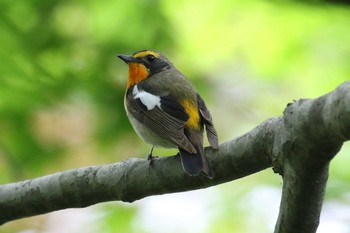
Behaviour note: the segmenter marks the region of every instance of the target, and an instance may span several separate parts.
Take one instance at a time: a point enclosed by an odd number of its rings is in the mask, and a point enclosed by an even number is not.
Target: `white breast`
[[[132,92],[135,100],[136,99],[138,98],[141,100],[142,104],[146,106],[147,108],[147,110],[151,110],[155,108],[156,106],[160,107],[161,103],[160,102],[160,97],[149,93],[145,91],[139,91],[137,85],[135,85]]]

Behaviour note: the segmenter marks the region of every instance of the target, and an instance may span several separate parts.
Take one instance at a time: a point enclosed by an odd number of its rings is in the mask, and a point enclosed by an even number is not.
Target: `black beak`
[[[117,57],[124,61],[126,64],[127,62],[127,64],[135,61],[135,58],[131,56],[122,54],[118,54]]]

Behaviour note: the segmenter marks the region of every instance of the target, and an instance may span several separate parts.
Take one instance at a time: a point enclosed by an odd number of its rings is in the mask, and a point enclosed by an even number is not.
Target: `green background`
[[[197,87],[212,113],[222,143],[248,131],[269,117],[280,116],[287,103],[302,98],[314,98],[333,90],[350,77],[350,9],[346,5],[313,1],[306,3],[302,1],[236,1],[228,0],[210,1],[132,0],[111,1],[25,0],[8,1],[0,0],[0,182],[4,184],[80,167],[112,163],[132,157],[145,157],[150,147],[142,142],[133,131],[124,112],[123,99],[127,76],[127,66],[115,57],[120,53],[130,54],[141,49],[153,49],[163,52]],[[209,232],[272,232],[278,211],[280,193],[282,185],[281,178],[269,170],[229,183],[199,191],[151,197],[129,205],[117,202],[100,204],[84,209],[61,211],[50,214],[14,221],[1,227],[0,232]],[[331,170],[319,232],[350,233],[350,172],[348,168],[350,163],[349,147],[347,143],[332,163]],[[156,149],[154,154],[169,155],[176,154],[175,150]]]

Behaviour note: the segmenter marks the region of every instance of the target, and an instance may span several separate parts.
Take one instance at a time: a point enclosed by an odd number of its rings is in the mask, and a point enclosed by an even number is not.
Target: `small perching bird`
[[[124,102],[127,115],[136,133],[146,142],[153,146],[147,158],[148,160],[153,161],[152,152],[154,146],[169,148],[178,147],[184,171],[191,176],[197,176],[202,172],[208,177],[212,179],[214,174],[207,160],[203,146],[203,132],[205,127],[208,140],[212,148],[218,149],[219,145],[217,133],[213,123],[211,115],[205,104],[204,100],[200,96],[191,82],[179,71],[174,66],[165,56],[158,52],[150,50],[142,50],[130,55],[118,55],[119,58],[128,64],[129,70],[127,88]]]

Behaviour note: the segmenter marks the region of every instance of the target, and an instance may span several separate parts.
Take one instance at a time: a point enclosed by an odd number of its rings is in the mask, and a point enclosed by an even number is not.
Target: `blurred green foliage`
[[[6,183],[82,166],[110,163],[133,156],[141,156],[149,151],[133,132],[124,112],[123,99],[126,83],[127,67],[114,56],[119,53],[130,53],[142,49],[154,49],[165,53],[194,83],[209,104],[222,142],[247,131],[269,117],[282,114],[285,105],[293,99],[316,97],[332,90],[350,77],[350,29],[349,8],[341,4],[331,5],[332,1],[310,1],[306,4],[302,1],[239,1],[223,0],[215,1],[127,0],[102,2],[90,0],[79,1],[29,0],[6,1],[0,0],[0,183]],[[232,197],[225,185],[217,216],[207,232],[224,232],[228,229],[244,232],[249,229],[238,220],[250,216],[249,210],[243,211],[237,204],[245,194],[260,181],[253,180],[241,182],[245,188],[238,191],[235,197],[236,203],[226,206]],[[137,211],[134,207],[129,208],[106,205],[100,227],[105,232],[133,232],[128,228]],[[339,198],[349,187],[350,173],[347,168],[349,158],[346,146],[342,153],[347,155],[336,159],[332,164],[328,197]],[[271,173],[265,173],[259,177],[268,184],[279,185],[279,178],[271,178]],[[9,225],[10,232],[33,227],[24,221],[24,227]],[[230,224],[231,217],[237,218],[237,224]],[[237,207],[242,212],[231,212]],[[172,153],[158,150],[159,154]],[[133,229],[144,230],[139,226]]]
[[[129,128],[123,109],[124,84],[115,80],[115,70],[121,66],[115,59],[116,54],[122,52],[130,52],[145,47],[163,49],[172,45],[171,25],[160,10],[160,2],[154,1],[136,1],[132,3],[127,1],[112,1],[106,2],[102,5],[95,1],[17,1],[13,2],[1,1],[0,10],[0,25],[1,29],[0,48],[0,70],[1,74],[0,85],[0,152],[9,167],[13,176],[22,179],[49,163],[54,163],[66,148],[56,142],[48,144],[40,141],[33,128],[33,119],[38,111],[46,111],[62,103],[69,102],[76,99],[88,102],[96,118],[92,136],[97,143],[110,144],[123,134],[125,130]],[[153,25],[148,29],[142,29],[142,24]]]

